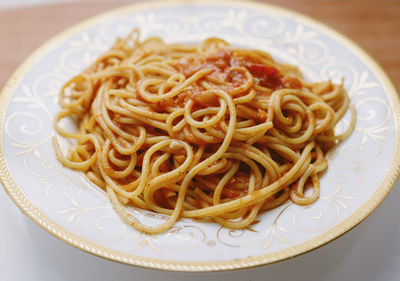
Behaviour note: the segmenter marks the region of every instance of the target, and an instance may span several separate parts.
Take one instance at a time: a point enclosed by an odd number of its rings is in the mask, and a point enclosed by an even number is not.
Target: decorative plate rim
[[[20,209],[26,215],[38,225],[61,240],[75,247],[95,255],[114,261],[148,268],[175,271],[201,272],[208,271],[218,271],[248,268],[272,263],[288,259],[322,246],[346,233],[361,222],[378,207],[383,200],[389,193],[398,178],[400,171],[400,143],[396,139],[395,151],[391,165],[379,186],[369,199],[349,217],[331,229],[312,239],[297,245],[275,252],[260,256],[221,261],[199,261],[195,262],[175,261],[161,259],[142,257],[107,248],[83,238],[65,229],[50,219],[31,202],[17,185],[9,170],[6,162],[2,144],[2,134],[0,134],[0,180],[9,196]],[[159,1],[143,2],[117,8],[90,18],[71,27],[60,33],[45,43],[35,51],[19,66],[6,83],[0,95],[0,124],[3,129],[6,110],[12,95],[21,78],[46,54],[66,38],[83,28],[91,26],[103,19],[115,17],[123,13],[138,11],[159,7],[187,5],[199,6],[212,5],[218,5],[236,7],[250,7],[291,16],[296,20],[303,22],[335,39],[358,55],[367,66],[373,70],[388,96],[389,101],[393,109],[396,132],[400,133],[400,102],[395,87],[386,74],[374,59],[355,43],[343,35],[322,23],[297,12],[268,4],[250,1],[208,0],[195,0],[188,2],[184,0],[170,0],[166,1]]]

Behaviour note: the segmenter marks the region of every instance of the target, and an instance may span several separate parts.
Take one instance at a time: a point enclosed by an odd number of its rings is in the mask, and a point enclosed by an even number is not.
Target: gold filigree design
[[[375,158],[380,152],[380,141],[388,139],[386,135],[389,129],[389,125],[388,125],[392,112],[389,105],[383,98],[371,96],[373,97],[364,97],[359,101],[355,103],[356,110],[366,103],[374,103],[375,107],[380,103],[385,110],[385,114],[381,114],[383,120],[379,120],[377,117],[377,112],[369,110],[365,116],[362,114],[366,111],[357,110],[358,114],[357,119],[357,125],[354,134],[359,133],[361,139],[360,139],[359,143],[345,144],[340,150],[340,154],[347,162],[368,162]],[[364,149],[368,146],[374,145],[375,149]],[[368,124],[368,126],[363,126],[359,123]]]
[[[264,250],[265,249],[269,248],[274,241],[279,241],[285,244],[292,244],[282,233],[287,233],[289,230],[279,223],[279,220],[288,208],[294,204],[291,201],[281,206],[278,213],[271,224],[266,227],[264,225],[259,227],[258,224],[244,229],[234,230],[236,229],[228,229],[222,226],[218,228],[217,235],[217,240],[227,246],[237,248],[247,248],[259,244],[263,245]],[[241,240],[237,241],[238,237]]]
[[[141,242],[139,242],[133,250],[133,251],[137,251],[142,249],[147,246],[151,248],[154,251],[158,253],[160,253],[161,252],[159,248],[154,244],[152,235],[144,234],[143,233],[144,239],[143,238]]]
[[[280,225],[278,223],[279,218],[283,213],[286,209],[292,205],[292,203],[288,203],[286,207],[281,210],[278,215],[275,219],[273,223],[270,227],[265,233],[263,238],[266,239],[263,246],[265,249],[269,247],[272,243],[276,239],[286,244],[291,244],[291,243],[284,235],[279,233],[279,232],[283,232],[287,233],[288,231],[287,229]],[[266,238],[269,237],[268,239]]]
[[[160,253],[165,250],[186,251],[194,249],[205,243],[206,239],[206,233],[199,227],[192,225],[178,225],[164,233],[157,235],[152,235],[143,233],[139,233],[137,238],[134,239],[140,240],[136,246],[132,251],[137,251],[142,250],[145,246],[157,253]],[[171,236],[174,242],[173,244],[169,243]]]
[[[293,225],[299,230],[305,232],[319,232],[325,229],[328,229],[333,226],[336,225],[340,217],[342,209],[348,209],[349,207],[347,201],[350,200],[356,200],[356,197],[346,194],[339,194],[342,192],[342,188],[339,184],[335,189],[330,195],[326,196],[320,196],[319,201],[326,201],[330,203],[332,207],[335,211],[329,213],[335,213],[335,217],[327,224],[327,220],[324,216],[324,212],[317,206],[321,204],[314,204],[297,210],[293,216]],[[303,220],[303,225],[305,221],[318,221],[318,228],[308,228],[301,226],[301,222],[299,222],[299,216],[308,211],[313,211],[317,214],[310,214],[311,220]],[[327,207],[326,203],[324,206]]]

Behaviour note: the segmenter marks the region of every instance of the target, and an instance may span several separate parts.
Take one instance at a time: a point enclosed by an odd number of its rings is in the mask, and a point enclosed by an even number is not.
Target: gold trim
[[[223,261],[192,262],[172,261],[150,258],[145,258],[129,254],[104,247],[75,235],[52,221],[30,202],[16,184],[7,166],[2,145],[0,145],[0,179],[5,189],[13,201],[21,210],[25,214],[40,226],[66,243],[98,256],[123,263],[150,268],[175,271],[219,271],[252,267],[271,263],[287,259],[307,252],[323,245],[344,234],[365,219],[383,200],[388,194],[395,183],[400,171],[400,144],[397,140],[395,153],[390,167],[382,182],[375,192],[362,206],[343,222],[317,237],[296,246],[268,254],[255,257]],[[370,56],[353,42],[329,27],[312,19],[293,11],[271,5],[247,1],[211,0],[194,0],[190,1],[180,0],[171,0],[159,2],[145,2],[113,10],[86,20],[70,28],[51,39],[34,52],[14,73],[5,85],[0,97],[0,122],[2,129],[8,103],[20,79],[44,56],[67,37],[77,32],[83,28],[91,26],[106,19],[131,12],[145,10],[157,7],[188,5],[207,5],[241,7],[249,7],[290,16],[299,22],[303,22],[335,39],[360,57],[367,66],[373,70],[385,91],[393,108],[396,131],[400,134],[400,102],[394,86],[382,69]],[[0,144],[3,141],[0,133]]]

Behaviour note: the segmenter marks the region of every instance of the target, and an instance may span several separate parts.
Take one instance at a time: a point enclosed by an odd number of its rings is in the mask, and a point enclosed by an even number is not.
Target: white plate
[[[328,242],[349,230],[370,214],[388,194],[398,175],[400,157],[398,140],[400,109],[397,95],[390,81],[372,59],[350,41],[325,26],[295,13],[275,7],[255,3],[220,1],[163,1],[129,6],[95,17],[64,32],[41,47],[20,67],[6,85],[1,96],[1,142],[0,165],[1,179],[8,193],[23,212],[45,229],[66,242],[91,253],[117,261],[152,268],[187,271],[206,271],[244,268],[279,261],[311,250]],[[210,36],[222,37],[232,44],[265,50],[279,60],[298,65],[309,80],[333,79],[337,83],[344,76],[345,85],[358,112],[357,127],[351,137],[341,144],[332,158],[328,169],[321,181],[321,198],[311,206],[298,206],[289,202],[260,216],[261,222],[254,226],[255,231],[233,231],[211,223],[203,223],[185,219],[178,222],[173,229],[159,235],[148,235],[135,231],[124,223],[114,211],[105,193],[87,180],[82,174],[62,167],[56,159],[50,139],[55,133],[52,126],[53,115],[60,109],[57,103],[58,91],[63,83],[78,73],[110,46],[117,36],[126,35],[133,27],[139,27],[144,38],[154,34],[169,42],[194,43]],[[163,220],[161,215],[134,209],[134,214],[144,221]],[[350,117],[346,116],[336,129],[343,130]]]

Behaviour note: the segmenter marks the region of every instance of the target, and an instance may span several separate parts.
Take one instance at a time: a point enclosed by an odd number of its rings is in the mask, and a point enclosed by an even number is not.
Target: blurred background
[[[3,0],[0,4],[0,8],[17,8],[27,6],[31,6],[47,4],[53,4],[67,2],[77,2],[74,0],[19,0],[15,1],[9,0]]]

